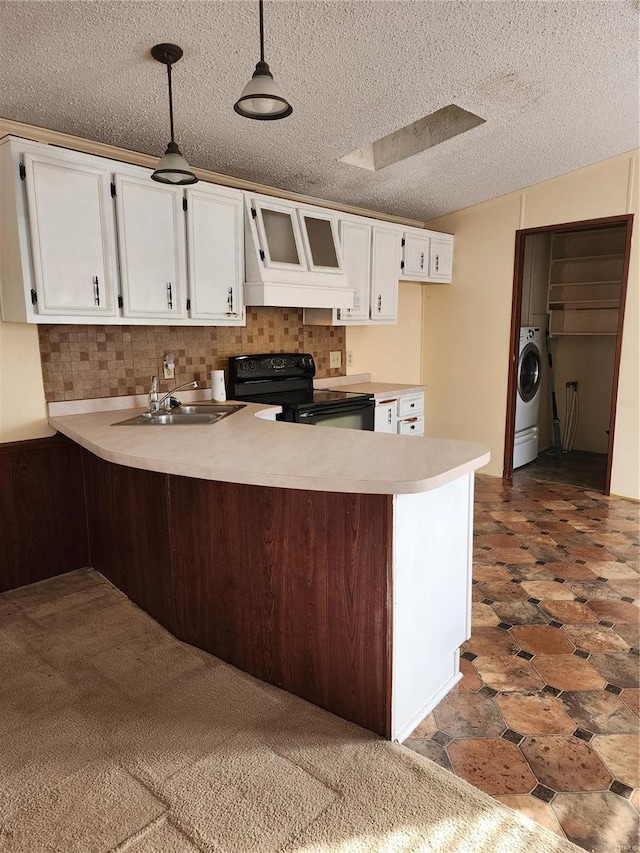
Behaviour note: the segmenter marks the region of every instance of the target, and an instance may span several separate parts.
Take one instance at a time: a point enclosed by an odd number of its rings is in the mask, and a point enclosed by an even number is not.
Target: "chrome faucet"
[[[172,395],[175,391],[188,387],[198,388],[197,380],[183,383],[175,387],[165,394],[162,398],[158,399],[158,383],[157,376],[153,375],[151,382],[151,387],[149,395],[149,414],[156,414],[167,400],[170,408]]]

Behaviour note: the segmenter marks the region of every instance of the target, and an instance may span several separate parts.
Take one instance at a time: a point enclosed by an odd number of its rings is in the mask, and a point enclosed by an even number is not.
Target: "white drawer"
[[[424,436],[424,418],[421,416],[414,416],[398,422],[397,427],[397,433],[401,435],[409,435]]]
[[[423,413],[424,407],[424,393],[419,393],[410,395],[398,397],[398,417],[402,418]]]

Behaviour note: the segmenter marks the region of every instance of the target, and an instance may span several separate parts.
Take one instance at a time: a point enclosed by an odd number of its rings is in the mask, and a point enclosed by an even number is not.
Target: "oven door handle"
[[[356,404],[348,405],[330,405],[299,413],[299,419],[319,417],[325,415],[334,415],[347,414],[368,409],[373,408],[374,404],[373,400],[368,400]]]

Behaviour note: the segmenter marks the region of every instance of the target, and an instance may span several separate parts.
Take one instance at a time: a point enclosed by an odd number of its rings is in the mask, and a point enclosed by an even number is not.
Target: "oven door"
[[[374,413],[375,405],[373,400],[362,400],[357,402],[334,404],[314,407],[307,409],[301,407],[294,410],[292,420],[299,423],[374,431]]]

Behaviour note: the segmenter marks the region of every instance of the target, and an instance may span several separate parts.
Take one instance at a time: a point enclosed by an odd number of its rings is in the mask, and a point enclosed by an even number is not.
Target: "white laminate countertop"
[[[166,426],[111,426],[119,421],[142,413],[142,408],[50,416],[49,421],[52,427],[106,461],[136,468],[201,479],[275,487],[335,492],[381,494],[417,493],[435,489],[486,464],[490,456],[488,448],[474,443],[422,437],[392,435],[330,427],[294,424],[264,419],[276,409],[249,403],[245,408],[212,425]]]

